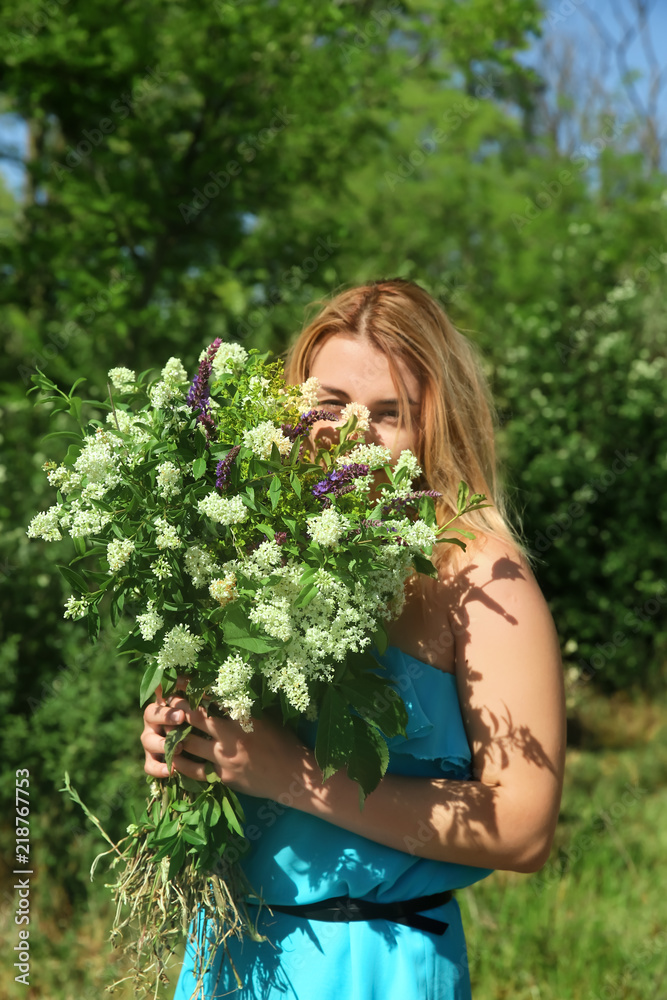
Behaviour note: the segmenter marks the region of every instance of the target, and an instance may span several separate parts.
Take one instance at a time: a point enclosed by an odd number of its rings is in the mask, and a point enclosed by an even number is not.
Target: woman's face
[[[359,402],[370,410],[370,429],[364,435],[365,443],[381,445],[390,449],[394,461],[403,449],[417,450],[421,393],[418,379],[401,360],[397,360],[396,364],[410,401],[412,429],[399,424],[399,405],[398,394],[393,382],[386,356],[364,339],[338,334],[328,338],[316,352],[311,363],[309,374],[318,378],[321,386],[319,401],[321,407],[338,413],[349,402]],[[332,423],[320,422],[314,426],[314,436],[320,444],[326,446],[334,443],[336,432]]]

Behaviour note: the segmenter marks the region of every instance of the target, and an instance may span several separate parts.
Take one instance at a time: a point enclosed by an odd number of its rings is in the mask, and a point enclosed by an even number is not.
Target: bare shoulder
[[[528,562],[513,543],[492,537],[478,535],[474,542],[468,543],[465,552],[457,549],[452,559],[439,570],[438,577],[440,583],[447,593],[450,615],[459,622],[470,614],[486,612],[485,616],[494,615],[509,623],[513,623],[519,614],[534,614],[538,608],[550,618],[546,602]]]
[[[548,605],[527,562],[512,544],[488,537],[475,541],[441,576],[441,582],[448,591],[452,630],[455,637],[457,685],[464,723],[473,754],[475,775],[489,783],[516,783],[536,790],[531,778],[538,773],[542,783],[548,773],[554,781],[546,784],[554,795],[561,784],[565,738],[564,697],[559,639]]]

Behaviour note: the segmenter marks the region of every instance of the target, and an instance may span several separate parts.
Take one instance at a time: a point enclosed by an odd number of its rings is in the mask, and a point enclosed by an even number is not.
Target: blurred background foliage
[[[607,90],[567,53],[555,52],[545,11],[537,0],[271,2],[255,0],[0,0],[0,110],[28,123],[24,189],[12,192],[0,179],[2,498],[0,502],[0,680],[2,797],[11,797],[16,766],[32,772],[34,861],[49,875],[40,903],[44,927],[53,919],[65,955],[72,910],[102,905],[86,874],[100,841],[57,790],[64,770],[113,835],[119,835],[143,797],[136,677],[116,650],[111,631],[91,648],[81,628],[62,621],[63,586],[54,564],[68,561],[67,547],[27,541],[25,527],[32,514],[53,502],[41,465],[58,450],[40,439],[50,429],[47,411],[25,397],[37,366],[66,389],[81,375],[91,396],[103,396],[109,367],[159,368],[173,352],[192,361],[216,335],[280,353],[302,325],[310,304],[349,285],[380,277],[411,277],[433,293],[483,351],[499,408],[499,437],[506,481],[562,640],[571,712],[591,689],[606,697],[657,695],[665,681],[666,521],[667,183],[655,107],[627,103],[622,87]],[[524,56],[528,47],[540,54],[536,70]],[[11,900],[8,852],[4,899]],[[572,3],[567,16],[584,16]]]

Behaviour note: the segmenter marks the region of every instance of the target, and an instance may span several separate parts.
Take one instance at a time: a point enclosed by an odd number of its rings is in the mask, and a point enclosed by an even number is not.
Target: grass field
[[[498,871],[478,885],[458,893],[466,931],[475,1000],[667,1000],[667,903],[666,899],[667,817],[667,699],[659,703],[623,696],[607,699],[586,692],[580,697],[572,729],[561,817],[549,863],[533,876]],[[56,885],[37,880],[34,884],[30,987],[15,983],[11,949],[17,938],[13,917],[15,902],[5,897],[0,914],[0,938],[4,943],[1,970],[0,996],[9,1000],[96,1000],[104,995],[104,987],[122,975],[122,966],[106,942],[111,913],[102,886],[84,911],[72,912]],[[127,984],[113,994],[119,1000],[129,1000],[133,993]],[[175,969],[171,984],[160,991],[159,999],[171,997],[177,976]]]

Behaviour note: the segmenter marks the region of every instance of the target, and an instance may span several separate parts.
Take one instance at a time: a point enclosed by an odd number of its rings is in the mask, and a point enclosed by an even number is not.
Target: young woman
[[[438,513],[443,522],[453,516],[460,479],[494,504],[456,523],[476,534],[465,551],[442,543],[433,556],[439,577],[414,576],[406,586],[405,610],[390,626],[390,646],[380,660],[396,684],[409,712],[407,739],[392,739],[388,773],[360,810],[357,786],[341,771],[323,784],[307,734],[303,739],[263,718],[249,734],[234,722],[192,710],[184,699],[159,700],[145,710],[146,773],[161,778],[168,773],[161,757],[166,729],[186,719],[210,738],[190,736],[183,748],[214,765],[219,776],[242,797],[252,849],[242,866],[273,912],[261,909],[258,928],[270,942],[232,941],[231,952],[244,986],[234,996],[267,1000],[463,1000],[471,995],[467,958],[458,904],[450,892],[484,878],[494,869],[535,872],[547,861],[556,825],[562,789],[565,747],[564,697],[559,646],[552,619],[520,543],[506,517],[496,474],[492,406],[479,361],[470,343],[454,328],[440,306],[416,284],[395,278],[344,291],[327,303],[294,343],[286,363],[286,378],[295,384],[315,375],[321,383],[321,405],[334,411],[355,400],[371,413],[366,441],[390,447],[395,458],[407,447],[417,453],[425,487],[439,491]],[[221,949],[205,987],[206,998],[231,993],[236,985]],[[180,1000],[191,997],[194,984],[189,950],[175,995]],[[173,766],[183,774],[203,779],[205,765],[179,754]],[[337,428],[334,422],[314,427],[320,441],[332,440]]]

